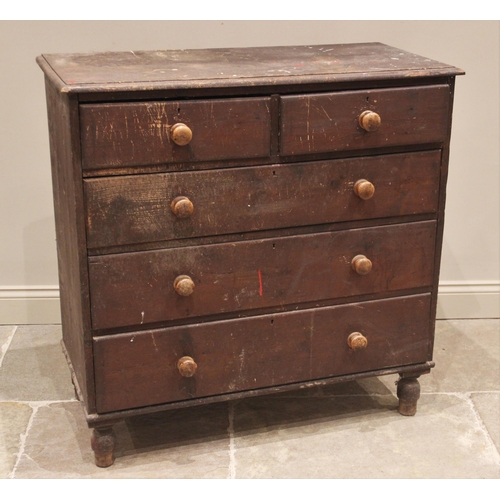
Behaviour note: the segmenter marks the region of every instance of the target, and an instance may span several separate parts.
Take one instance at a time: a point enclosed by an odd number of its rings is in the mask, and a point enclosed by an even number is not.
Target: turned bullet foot
[[[95,456],[95,462],[98,467],[110,467],[114,462],[114,451],[116,439],[112,427],[107,427],[105,428],[94,428],[92,433],[91,442],[91,446]]]
[[[417,408],[417,402],[420,396],[420,385],[416,377],[407,377],[409,378],[402,377],[397,383],[397,396],[399,399],[399,405],[398,410],[401,415],[407,416],[411,416],[415,415]]]

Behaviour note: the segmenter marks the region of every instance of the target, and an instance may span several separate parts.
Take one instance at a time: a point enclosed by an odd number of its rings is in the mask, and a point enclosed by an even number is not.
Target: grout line
[[[500,464],[500,452],[497,448],[483,420],[480,414],[476,408],[472,399],[471,396],[472,393],[469,392],[464,399],[469,405],[474,415],[475,415],[478,428],[485,434],[487,440],[490,447],[493,451],[493,454],[496,455],[497,464]]]
[[[23,456],[26,444],[26,440],[28,436],[30,430],[33,424],[34,419],[37,413],[39,408],[44,405],[30,404],[33,411],[31,415],[26,428],[25,433],[20,435],[20,446],[14,466],[9,475],[8,478],[13,479],[15,478],[15,475],[22,456]]]
[[[466,392],[469,394],[487,394],[491,393],[495,394],[500,393],[500,389],[496,390],[474,390]]]
[[[229,414],[228,413],[229,424],[228,428],[229,440],[229,466],[227,479],[236,479],[236,465],[235,452],[236,452],[234,440],[234,409],[235,403],[231,401],[228,406]]]
[[[11,334],[5,343],[1,346],[0,359],[0,367],[2,366],[3,360],[7,351],[18,328],[18,326],[15,326]]]
[[[32,427],[35,417],[37,413],[40,408],[49,406],[54,403],[69,402],[73,402],[77,400],[63,400],[51,401],[47,400],[45,401],[0,401],[0,403],[9,403],[9,402],[29,405],[33,410],[29,420],[24,434],[20,434],[20,447],[17,456],[16,461],[8,477],[10,479],[14,479],[19,464],[24,452],[28,435]]]
[[[39,407],[50,406],[51,404],[64,403],[80,402],[76,399],[66,399],[64,400],[0,400],[0,404],[5,403],[14,403],[23,404],[31,406],[35,406]]]
[[[445,392],[447,391],[439,392],[421,392],[421,395],[445,395],[456,396],[461,398],[464,399],[464,397],[468,397],[472,394],[495,394],[500,393],[500,390],[486,390],[482,391],[478,390],[475,390],[471,391],[465,391]]]

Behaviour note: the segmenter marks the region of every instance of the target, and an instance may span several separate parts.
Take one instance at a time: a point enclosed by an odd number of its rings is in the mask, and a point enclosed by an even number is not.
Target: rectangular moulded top
[[[297,84],[403,79],[414,77],[438,77],[459,75],[465,73],[458,68],[379,43],[361,43],[355,44],[237,48],[111,52],[80,54],[45,54],[38,57],[37,61],[47,76],[62,92],[73,93],[132,91],[172,89],[190,89],[288,85]]]

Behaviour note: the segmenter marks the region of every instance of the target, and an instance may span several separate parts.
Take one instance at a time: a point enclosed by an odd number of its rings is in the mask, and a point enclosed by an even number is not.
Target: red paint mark
[[[72,84],[76,83],[76,81],[72,79],[68,79],[67,82],[68,83]]]
[[[260,269],[258,270],[259,284],[259,295],[262,296],[263,294],[263,288],[262,277]]]

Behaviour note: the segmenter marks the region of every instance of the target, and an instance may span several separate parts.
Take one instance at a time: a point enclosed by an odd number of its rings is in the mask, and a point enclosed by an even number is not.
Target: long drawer
[[[245,241],[91,257],[89,267],[92,325],[95,330],[154,323],[177,319],[233,312],[365,294],[430,286],[432,281],[436,225],[435,220],[344,231],[329,232]],[[367,267],[357,269],[352,260],[362,254],[371,264],[371,270],[365,274]]]
[[[435,212],[437,208],[441,151],[426,152],[291,164],[201,171],[86,179],[84,183],[86,203],[87,243],[90,249],[114,246],[194,237],[363,219]],[[355,193],[354,185],[363,179],[373,186],[374,192],[368,200]]]
[[[291,383],[424,362],[430,359],[431,337],[429,321],[430,294],[412,296],[261,316],[97,338],[94,342],[97,412],[106,412]],[[179,359],[190,356],[198,366],[192,377],[182,377],[177,366]],[[362,334],[368,343],[364,349],[354,351],[348,344],[348,337],[355,332]]]
[[[242,98],[186,101],[163,101],[140,103],[87,104],[80,105],[80,119],[82,134],[82,163],[84,169],[160,164],[174,162],[190,162],[239,158],[267,157],[270,153],[270,98]],[[188,144],[178,145],[172,139],[172,126],[180,122],[191,129],[192,139]]]
[[[336,151],[367,149],[392,146],[432,143],[439,143],[446,140],[449,124],[448,114],[450,90],[449,85],[434,85],[430,86],[311,94],[281,97],[280,154],[285,155],[295,155]],[[363,124],[370,129],[366,131],[361,125],[361,115],[366,112],[376,113],[378,120],[368,120]]]

